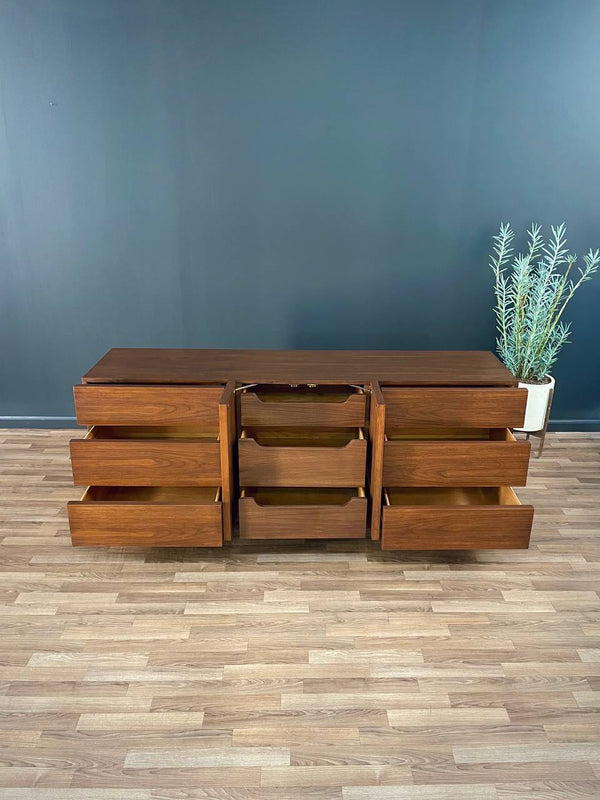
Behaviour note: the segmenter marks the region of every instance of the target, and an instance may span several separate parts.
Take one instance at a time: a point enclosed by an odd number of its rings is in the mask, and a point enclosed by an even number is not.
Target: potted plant
[[[590,251],[583,257],[583,267],[577,267],[577,274],[573,269],[578,257],[568,251],[564,223],[557,227],[552,227],[549,241],[545,242],[540,226],[533,223],[528,231],[528,246],[526,252],[514,255],[512,246],[514,234],[509,224],[502,223],[498,234],[493,237],[493,252],[489,260],[495,279],[497,338],[497,351],[502,361],[519,381],[519,386],[527,388],[528,396],[525,419],[521,430],[535,432],[544,428],[549,399],[554,387],[554,379],[549,373],[565,343],[569,341],[571,325],[563,320],[564,311],[577,289],[597,271],[600,265],[600,250]]]

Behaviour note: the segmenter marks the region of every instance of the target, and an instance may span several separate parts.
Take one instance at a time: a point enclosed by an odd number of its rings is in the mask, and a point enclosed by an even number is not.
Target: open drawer
[[[93,426],[84,439],[73,439],[70,443],[74,485],[165,486],[213,486],[221,484],[220,446],[217,435],[206,435],[194,426]]]
[[[244,426],[277,426],[350,427],[365,425],[366,395],[363,389],[347,386],[303,386],[295,387],[275,385],[266,385],[245,389],[241,395],[241,421]]]
[[[223,386],[132,385],[97,385],[88,384],[74,386],[74,397],[77,423],[87,425],[134,425],[189,424],[200,425],[207,429],[217,431],[219,426],[218,413],[219,401],[223,393]]]
[[[455,429],[415,428],[402,433],[387,434],[384,445],[383,466],[383,485],[390,486],[488,486],[521,485],[526,484],[530,449],[529,441],[517,441],[509,429]]]
[[[365,482],[366,454],[367,444],[362,428],[340,429],[319,432],[299,429],[279,430],[243,428],[238,445],[239,469],[239,481],[241,486],[293,487],[341,487],[362,486]]]
[[[528,548],[533,518],[533,506],[521,506],[514,491],[509,487],[491,488],[470,487],[466,488],[401,488],[384,490],[385,504],[383,510],[382,549],[423,550],[468,549],[503,549]]]
[[[367,500],[363,489],[350,489],[322,488],[318,489],[255,488],[242,490],[239,502],[239,519],[240,539],[286,539],[362,538],[366,537]]]
[[[174,487],[146,487],[142,488],[89,486],[80,501],[68,502],[68,515],[70,524],[72,544],[76,546],[160,546],[179,547],[222,546],[221,489],[216,487],[188,488]]]
[[[388,431],[414,426],[424,425],[444,427],[453,426],[494,428],[517,427],[523,425],[528,390],[514,387],[384,387],[382,391],[386,409],[386,425]]]

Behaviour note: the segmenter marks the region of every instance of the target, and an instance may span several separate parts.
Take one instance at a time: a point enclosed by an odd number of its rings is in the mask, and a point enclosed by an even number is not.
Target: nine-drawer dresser
[[[516,440],[510,429],[522,425],[527,395],[507,369],[489,352],[203,350],[199,349],[111,349],[74,388],[76,416],[88,433],[70,443],[74,484],[87,487],[81,500],[68,505],[72,544],[88,546],[219,546],[238,535],[244,539],[372,538],[384,549],[428,550],[528,547],[534,508],[521,505],[512,487],[526,483],[530,444]]]

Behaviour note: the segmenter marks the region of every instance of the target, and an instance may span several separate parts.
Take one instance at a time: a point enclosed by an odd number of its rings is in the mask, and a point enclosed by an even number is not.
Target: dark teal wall
[[[70,416],[72,383],[110,346],[493,348],[491,277],[487,264],[488,241],[501,219],[522,227],[534,219],[544,223],[567,222],[572,246],[579,252],[600,243],[600,3],[596,0],[32,0],[0,0],[0,255],[1,415]],[[554,419],[600,421],[599,277],[573,303],[574,338],[555,371],[558,383]]]

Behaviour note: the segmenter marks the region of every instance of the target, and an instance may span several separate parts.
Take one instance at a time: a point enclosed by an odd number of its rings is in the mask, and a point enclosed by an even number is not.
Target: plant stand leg
[[[545,440],[547,432],[549,420],[553,397],[554,389],[551,389],[548,400],[548,404],[545,416],[544,425],[541,430],[533,432],[528,432],[526,438],[529,439],[531,435],[534,436],[540,440],[539,446],[537,451],[536,458],[540,458],[543,452]]]
[[[541,457],[543,450],[548,427],[550,414],[554,391],[554,389],[552,388],[549,395],[548,403],[543,430],[541,432],[540,441],[540,445],[537,457]]]
[[[531,431],[525,432],[525,437],[528,442],[532,436],[540,440],[535,457],[540,458],[543,452],[549,421],[550,414],[554,391],[554,389],[551,389],[549,394],[548,401],[543,428],[537,431]]]

